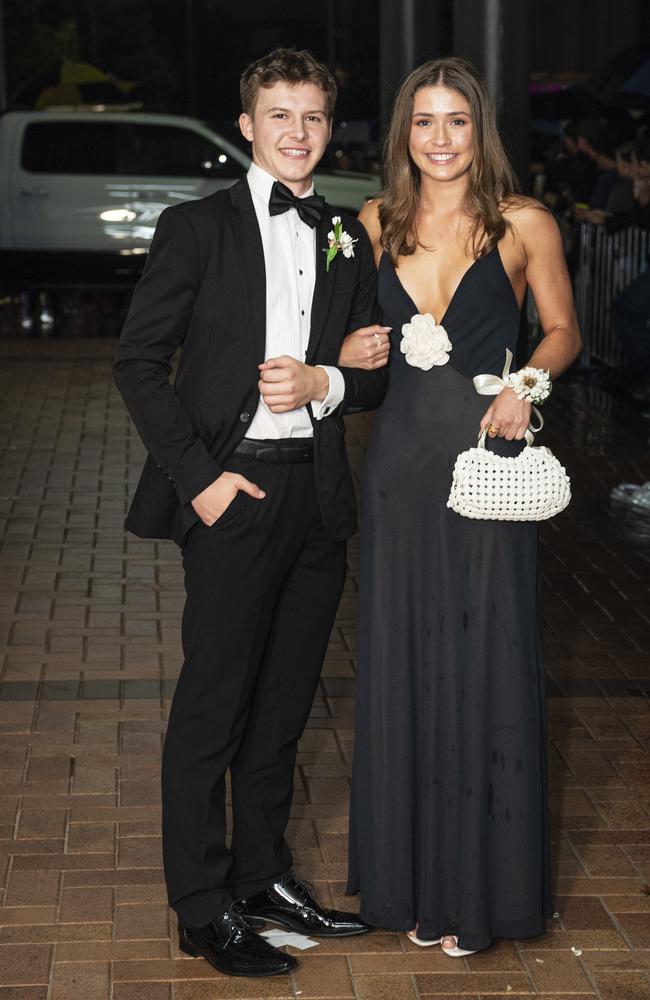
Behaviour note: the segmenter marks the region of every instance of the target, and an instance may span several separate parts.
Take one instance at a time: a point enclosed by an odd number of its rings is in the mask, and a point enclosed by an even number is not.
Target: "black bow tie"
[[[283,213],[294,207],[300,218],[304,223],[313,228],[322,220],[325,200],[323,196],[313,195],[301,198],[294,195],[290,189],[279,181],[275,181],[272,186],[269,204],[269,212],[272,217]]]

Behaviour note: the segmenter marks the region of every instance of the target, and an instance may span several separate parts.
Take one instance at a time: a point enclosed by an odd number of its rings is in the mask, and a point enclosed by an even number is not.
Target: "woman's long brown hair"
[[[472,221],[469,237],[469,246],[474,257],[481,256],[490,251],[504,235],[508,224],[502,214],[503,203],[517,192],[517,183],[497,129],[494,106],[486,85],[476,70],[469,62],[457,57],[447,57],[427,62],[412,72],[402,85],[396,97],[385,147],[386,186],[379,209],[382,245],[396,265],[398,255],[411,255],[419,244],[416,221],[420,190],[420,172],[409,154],[409,140],[415,94],[420,88],[441,85],[460,93],[468,101],[472,120],[474,153],[469,172],[465,208]]]

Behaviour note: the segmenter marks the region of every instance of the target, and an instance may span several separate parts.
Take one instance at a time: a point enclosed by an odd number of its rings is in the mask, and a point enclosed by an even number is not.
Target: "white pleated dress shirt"
[[[311,311],[316,275],[316,230],[303,222],[293,208],[279,215],[269,216],[269,199],[275,178],[253,163],[247,176],[262,240],[266,274],[266,335],[265,360],[287,355],[304,363],[309,340]],[[274,439],[310,437],[314,434],[307,407],[281,414],[272,414],[261,397],[259,405],[245,437],[255,439]],[[329,375],[329,392],[324,402],[312,401],[311,406],[315,419],[323,419],[343,401],[345,387],[342,373],[333,366],[316,366],[323,368]],[[313,193],[313,186],[305,195]]]

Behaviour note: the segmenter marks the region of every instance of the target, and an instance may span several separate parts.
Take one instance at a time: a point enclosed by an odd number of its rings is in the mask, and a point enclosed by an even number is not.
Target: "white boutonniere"
[[[437,324],[433,316],[428,314],[415,314],[409,323],[403,324],[402,329],[403,338],[400,347],[401,352],[406,356],[406,360],[409,365],[428,371],[434,366],[440,366],[447,363],[452,346],[444,327]]]
[[[359,239],[353,238],[346,232],[342,228],[341,217],[336,216],[332,218],[333,230],[328,233],[328,247],[323,249],[326,254],[326,271],[329,271],[330,266],[337,255],[340,250],[345,258],[354,257],[354,245]]]

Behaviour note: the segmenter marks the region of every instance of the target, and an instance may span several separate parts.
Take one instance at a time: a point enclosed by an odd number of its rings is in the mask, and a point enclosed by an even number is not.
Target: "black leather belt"
[[[256,459],[260,461],[272,463],[304,463],[313,461],[313,441],[311,437],[273,440],[259,440],[244,438],[234,450],[235,455]]]

